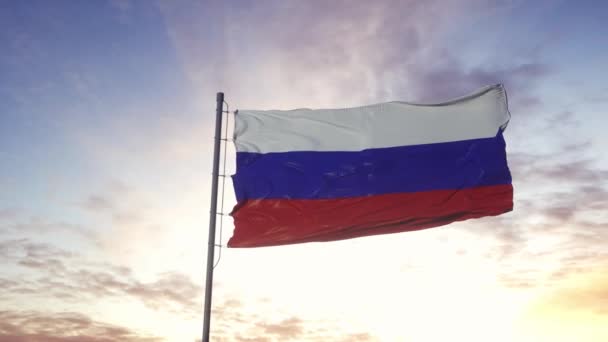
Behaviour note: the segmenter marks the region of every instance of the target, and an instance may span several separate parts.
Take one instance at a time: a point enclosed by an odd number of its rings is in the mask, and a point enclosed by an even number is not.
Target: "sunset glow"
[[[288,341],[476,341],[533,342],[608,341],[608,121],[607,117],[608,3],[601,1],[441,1],[437,0],[337,1],[187,1],[112,0],[106,1],[3,1],[0,5],[0,342],[167,342],[200,341],[213,140],[215,93],[223,90],[231,110],[352,107],[395,100],[430,103],[462,96],[489,84],[503,83],[508,93],[511,120],[505,134],[508,161],[513,178],[514,210],[504,215],[467,221],[427,230],[338,241],[263,248],[223,249],[214,279],[212,341],[263,342]],[[231,183],[227,177],[223,213],[229,213],[236,202]],[[232,217],[222,216],[221,244],[225,245],[233,230]],[[226,173],[234,173],[235,149],[229,144]]]

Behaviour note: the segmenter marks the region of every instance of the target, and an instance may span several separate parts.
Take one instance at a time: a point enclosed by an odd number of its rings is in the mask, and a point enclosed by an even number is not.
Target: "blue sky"
[[[0,4],[0,284],[0,341],[70,341],[73,334],[81,341],[193,341],[200,336],[203,272],[208,214],[215,92],[224,91],[231,108],[272,109],[346,107],[392,100],[435,102],[467,94],[487,84],[505,83],[509,96],[512,118],[506,137],[515,190],[515,210],[507,215],[461,223],[426,231],[329,243],[246,250],[224,250],[216,276],[214,334],[217,341],[401,341],[485,340],[523,341],[602,341],[608,338],[606,300],[608,170],[606,120],[608,87],[605,83],[608,55],[608,5],[602,1],[287,1],[5,1]],[[225,212],[235,205],[231,185],[227,184]],[[224,218],[223,244],[231,234],[232,219]],[[233,173],[234,149],[228,146],[228,172]]]

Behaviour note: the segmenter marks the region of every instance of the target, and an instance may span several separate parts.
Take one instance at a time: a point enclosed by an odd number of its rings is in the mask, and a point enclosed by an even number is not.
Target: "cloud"
[[[272,342],[272,340],[270,338],[266,337],[249,337],[237,336],[236,339],[236,341],[241,342]]]
[[[121,182],[115,181],[106,185],[102,191],[94,192],[75,203],[89,221],[93,229],[85,229],[79,226],[81,232],[90,232],[88,237],[90,242],[94,244],[98,251],[102,251],[115,259],[119,259],[118,255],[122,256],[122,263],[129,262],[123,259],[138,253],[145,253],[146,260],[152,257],[158,257],[158,253],[150,256],[149,249],[164,250],[169,250],[162,245],[166,243],[166,238],[174,232],[168,229],[177,221],[170,217],[172,206],[167,207],[166,200],[155,206],[151,206],[150,194],[144,194]],[[133,244],[134,239],[139,243]],[[162,189],[155,189],[160,193]]]
[[[193,282],[190,277],[176,273],[167,273],[160,276],[156,281],[147,283],[135,282],[123,289],[124,292],[141,300],[149,306],[156,308],[166,308],[167,304],[174,305],[176,312],[181,312],[192,315],[196,315],[200,310],[200,302],[201,286]]]
[[[96,234],[91,230],[81,225],[62,221],[56,221],[33,216],[30,217],[21,219],[19,217],[15,217],[12,219],[0,224],[0,234],[16,234],[20,236],[37,236],[41,234],[52,234],[54,235],[62,233],[72,236],[77,236],[95,244],[97,238]]]
[[[516,154],[514,160],[514,179],[521,179],[521,182],[542,191],[535,194],[535,199],[527,202],[532,210],[527,210],[531,215],[539,214],[557,226],[571,224],[580,225],[584,223],[579,218],[594,211],[599,212],[608,210],[608,170],[595,166],[594,160],[590,159],[568,160],[571,156],[581,156],[592,147],[589,143],[585,142],[580,144],[567,145],[553,154],[544,155],[524,154]],[[601,215],[591,215],[601,220]]]
[[[461,230],[470,232],[479,239],[486,239],[488,248],[484,255],[486,259],[494,261],[498,270],[497,279],[503,286],[523,290],[537,288],[553,288],[578,275],[585,269],[597,267],[606,259],[605,241],[608,237],[608,171],[599,166],[594,159],[586,156],[595,148],[591,142],[567,140],[556,144],[555,148],[543,151],[514,152],[509,154],[509,162],[514,181],[515,195],[514,211],[506,215],[469,222]]]
[[[304,331],[302,324],[302,320],[296,317],[292,317],[277,323],[268,323],[262,322],[258,323],[258,327],[264,334],[269,335],[275,335],[281,339],[281,340],[294,339],[301,335]]]
[[[121,182],[115,181],[107,186],[106,191],[102,194],[91,194],[80,203],[81,208],[93,212],[104,214],[109,214],[113,222],[119,224],[131,224],[143,221],[143,212],[142,203],[136,203],[133,205],[134,200],[133,197],[137,194],[134,190]]]
[[[607,179],[608,179],[608,170],[599,169],[592,167],[592,160],[575,160],[566,162],[546,164],[541,161],[535,170],[529,170],[527,176],[531,177],[535,177],[539,179],[546,179],[552,181],[568,181],[571,185],[572,183],[587,184],[597,184]]]
[[[72,256],[72,253],[66,251],[48,244],[42,243],[34,243],[27,239],[23,238],[24,239],[17,239],[0,241],[0,258],[7,259],[13,261],[27,259],[39,260],[42,261],[54,258],[67,258]]]
[[[114,207],[112,203],[106,198],[102,196],[98,195],[90,195],[82,204],[82,206],[86,209],[93,211],[103,211],[110,210]]]
[[[32,311],[0,311],[0,342],[159,342],[163,339],[143,335],[130,329],[96,321],[80,313],[66,312],[55,313]]]
[[[305,341],[378,341],[370,333],[346,331],[330,322],[304,318],[297,316],[277,317],[277,315],[260,315],[260,307],[264,304],[258,303],[255,310],[249,310],[252,306],[233,298],[228,297],[214,305],[212,312],[213,322],[213,340],[224,341],[255,342]]]
[[[95,301],[105,297],[128,298],[139,301],[152,309],[178,312],[187,316],[198,315],[200,303],[201,286],[195,283],[188,277],[179,273],[162,273],[153,281],[143,282],[136,279],[130,269],[126,267],[90,262],[78,255],[47,244],[34,243],[26,239],[0,241],[0,262],[34,272],[34,277],[29,276],[27,272],[21,275],[21,279],[18,283],[0,278],[0,285],[15,298],[26,293],[30,296],[61,299],[65,301],[78,302]]]
[[[574,312],[585,312],[600,315],[605,315],[608,319],[608,278],[606,275],[606,264],[604,264],[592,270],[588,269],[580,273],[575,277],[566,282],[559,288],[550,292],[541,299],[541,305],[550,307],[556,310]],[[606,262],[607,258],[602,261]]]
[[[550,71],[548,66],[533,60],[515,63],[505,56],[500,61],[490,58],[473,67],[466,66],[460,61],[461,57],[447,52],[445,34],[458,31],[459,25],[473,10],[478,13],[495,12],[496,6],[486,1],[377,1],[372,7],[365,1],[306,1],[272,1],[256,6],[245,5],[233,6],[227,3],[212,1],[203,5],[188,7],[193,13],[203,13],[204,18],[181,12],[178,6],[160,5],[178,54],[195,83],[206,93],[211,92],[210,85],[222,89],[242,107],[350,106],[383,100],[443,100],[462,95],[489,83],[507,82],[521,87],[521,91],[530,90],[532,81],[546,76]],[[528,104],[538,100],[527,95]],[[496,67],[497,62],[504,66]]]
[[[530,301],[520,315],[520,322],[524,328],[529,341],[605,341],[608,337],[608,286],[608,277],[606,277],[606,258],[604,263],[592,268],[588,268],[564,281],[552,288],[546,288]]]
[[[295,8],[299,14],[292,16],[283,13],[278,17],[289,21],[279,35],[286,38],[275,43],[285,50],[273,51],[291,64],[296,64],[294,70],[305,70],[308,75],[302,78],[312,77],[326,79],[330,89],[341,90],[335,97],[340,99],[355,95],[355,98],[365,98],[364,93],[384,94],[394,99],[427,102],[442,101],[466,94],[487,84],[504,83],[509,91],[512,105],[532,105],[540,102],[539,98],[532,96],[531,91],[538,81],[552,73],[549,66],[534,60],[526,60],[515,63],[507,59],[498,61],[490,58],[475,65],[465,65],[461,57],[447,49],[441,37],[445,31],[457,29],[458,24],[472,7],[479,12],[496,10],[482,1],[455,2],[433,1],[384,1],[371,12],[367,6],[331,6],[320,14],[314,9]],[[298,28],[313,20],[306,13],[313,13],[315,22],[322,22],[304,33]],[[337,56],[330,60],[325,56]]]
[[[511,109],[517,106],[527,107],[540,104],[539,98],[533,97],[529,93],[534,84],[550,74],[551,70],[547,65],[536,62],[531,62],[495,68],[479,66],[468,70],[454,57],[448,55],[439,59],[440,66],[430,62],[428,67],[414,67],[408,76],[411,81],[410,86],[414,87],[418,100],[435,102],[466,94],[485,85],[503,83],[508,89]],[[441,59],[447,59],[447,62],[441,62]]]
[[[19,211],[17,209],[11,208],[2,208],[4,209],[0,209],[0,221],[6,220],[10,220],[15,219],[18,215]]]
[[[569,110],[564,110],[554,115],[547,119],[547,129],[550,130],[560,129],[560,128],[577,126],[580,122],[574,118],[576,117],[575,113]],[[591,142],[587,142],[588,145]]]
[[[351,342],[349,341],[358,342],[365,342],[376,341],[376,340],[373,336],[368,333],[358,333],[356,334],[352,334],[347,336],[343,338],[342,342]]]

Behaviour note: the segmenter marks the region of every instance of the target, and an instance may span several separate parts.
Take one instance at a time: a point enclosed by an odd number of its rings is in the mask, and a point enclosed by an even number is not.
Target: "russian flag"
[[[513,207],[513,192],[503,133],[510,119],[506,93],[502,85],[494,85],[482,89],[471,95],[438,104],[415,104],[403,102],[390,102],[348,109],[296,110],[240,110],[236,116],[234,139],[237,151],[237,169],[233,179],[237,202],[232,214],[235,224],[234,234],[228,243],[228,247],[258,247],[320,241],[329,241],[431,228],[457,221],[496,215],[511,211]]]

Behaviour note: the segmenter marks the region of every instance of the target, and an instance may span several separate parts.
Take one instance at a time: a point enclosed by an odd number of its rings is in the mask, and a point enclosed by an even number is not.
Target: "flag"
[[[389,102],[348,109],[239,110],[235,121],[236,171],[233,180],[237,203],[231,214],[235,223],[234,233],[228,243],[228,247],[257,247],[343,239],[424,229],[464,220],[497,215],[511,211],[513,207],[513,192],[503,133],[510,119],[505,89],[501,84],[484,88],[468,96],[437,104],[416,104],[404,102]]]

